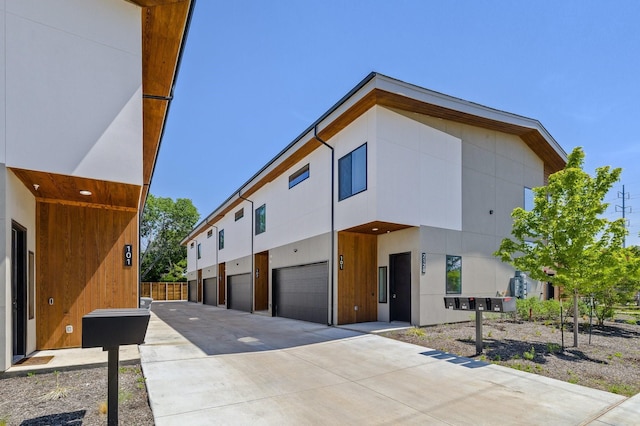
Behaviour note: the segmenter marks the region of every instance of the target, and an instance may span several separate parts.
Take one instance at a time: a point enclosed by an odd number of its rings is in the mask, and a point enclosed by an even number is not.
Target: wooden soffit
[[[143,203],[152,177],[169,105],[171,99],[183,41],[187,29],[192,0],[132,0],[132,2],[142,7],[142,79],[143,101],[143,171],[144,193],[142,199]]]
[[[432,104],[376,88],[368,93],[331,123],[318,134],[327,141],[370,108],[375,105],[417,113],[433,117],[519,136],[544,162],[547,167],[555,172],[564,168],[565,160],[561,157],[540,132],[536,129],[480,116]]]
[[[11,168],[10,169],[23,183],[40,202],[56,202],[66,204],[73,204],[114,209],[137,211],[141,192],[141,186],[137,185],[71,176],[39,171]],[[92,195],[82,195],[79,191],[89,191]]]

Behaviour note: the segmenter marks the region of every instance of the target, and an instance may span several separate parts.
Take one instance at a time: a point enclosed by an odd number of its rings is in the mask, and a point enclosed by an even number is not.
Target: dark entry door
[[[394,254],[390,255],[390,321],[398,321],[411,322],[411,253],[402,253],[400,254]]]
[[[11,243],[11,275],[12,279],[11,292],[12,314],[12,326],[13,356],[14,360],[22,358],[26,355],[27,289],[27,246],[26,229],[14,222],[11,231],[12,236]]]

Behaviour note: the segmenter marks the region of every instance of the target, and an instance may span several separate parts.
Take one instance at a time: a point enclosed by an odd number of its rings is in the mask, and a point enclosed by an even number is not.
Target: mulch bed
[[[384,336],[464,357],[477,359],[589,387],[629,396],[640,393],[640,325],[611,322],[601,327],[593,326],[589,343],[589,324],[581,323],[577,347],[573,347],[573,333],[570,325],[565,324],[564,339],[564,351],[562,347],[562,334],[558,324],[502,319],[485,319],[483,323],[483,353],[476,356],[475,321],[410,329],[383,333]]]

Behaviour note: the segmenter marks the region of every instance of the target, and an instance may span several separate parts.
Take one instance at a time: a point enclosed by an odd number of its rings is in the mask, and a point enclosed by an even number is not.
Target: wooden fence
[[[188,296],[188,282],[141,282],[140,295],[142,297],[150,297],[154,300],[187,300]]]

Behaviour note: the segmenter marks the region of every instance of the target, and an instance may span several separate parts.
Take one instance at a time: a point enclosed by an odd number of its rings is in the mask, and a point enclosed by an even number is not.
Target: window
[[[199,242],[197,245],[197,258],[200,259],[201,257],[201,245]]]
[[[225,249],[224,248],[224,229],[223,229],[219,231],[218,240],[218,246],[219,250]]]
[[[524,191],[524,200],[523,207],[524,205],[524,210],[529,211],[533,210],[534,204],[534,194],[532,189],[525,186]]]
[[[378,268],[378,292],[379,298],[378,303],[387,303],[387,266],[382,266]]]
[[[236,212],[235,213],[235,221],[237,221],[244,217],[244,208],[242,208]]]
[[[255,210],[255,235],[261,234],[266,231],[266,205],[264,204]]]
[[[462,268],[461,264],[462,260],[461,256],[447,255],[446,258],[446,294],[461,294],[461,276]]]
[[[213,233],[213,229],[209,229],[211,230],[208,230],[207,234],[207,238],[208,238],[212,237]]]
[[[345,156],[339,159],[338,163],[339,187],[339,201],[343,200],[354,195],[367,190],[367,145],[366,143]]]
[[[297,171],[293,174],[289,176],[289,189],[290,189],[295,186],[299,183],[307,179],[310,175],[309,168],[309,164],[307,164],[299,170]]]

